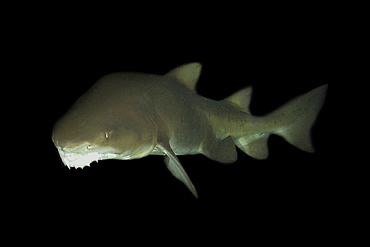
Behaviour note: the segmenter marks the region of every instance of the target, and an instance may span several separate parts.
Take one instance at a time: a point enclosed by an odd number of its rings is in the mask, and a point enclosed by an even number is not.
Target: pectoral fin
[[[185,184],[187,188],[191,191],[196,198],[198,198],[198,195],[194,186],[180,162],[177,158],[173,151],[169,146],[170,145],[163,145],[157,144],[157,148],[166,155],[165,162],[168,169],[172,174],[174,176]]]

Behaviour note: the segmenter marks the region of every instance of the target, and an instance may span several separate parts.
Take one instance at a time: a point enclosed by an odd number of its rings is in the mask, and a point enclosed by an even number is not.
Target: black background
[[[107,73],[126,70],[162,74],[181,64],[196,61],[203,63],[203,70],[197,89],[201,95],[214,99],[223,99],[244,86],[254,85],[254,92],[250,111],[256,115],[264,115],[294,97],[321,85],[329,83],[328,100],[313,129],[313,139],[317,152],[313,154],[307,154],[291,146],[278,137],[272,136],[269,142],[270,155],[268,160],[258,161],[240,152],[239,159],[236,163],[227,166],[211,161],[200,155],[180,158],[199,191],[200,200],[215,200],[222,203],[226,200],[244,200],[250,197],[254,200],[293,200],[297,203],[307,203],[307,197],[313,199],[329,193],[326,182],[329,176],[327,158],[329,146],[327,121],[329,117],[328,108],[330,104],[331,65],[328,59],[330,49],[324,40],[308,40],[304,37],[295,37],[294,42],[280,32],[269,37],[255,39],[248,37],[231,37],[227,42],[209,38],[205,43],[194,40],[197,45],[181,42],[178,46],[170,42],[166,45],[153,43],[149,40],[141,40],[142,44],[133,44],[124,40],[115,43],[114,47],[92,47],[74,41],[52,51],[52,61],[58,57],[58,62],[50,68],[46,79],[41,72],[40,76],[48,85],[47,103],[43,105],[46,122],[45,131],[47,138],[45,142],[48,152],[46,152],[47,162],[43,161],[38,167],[40,176],[56,188],[56,193],[60,193],[62,197],[85,195],[88,200],[97,200],[101,197],[108,201],[120,198],[130,201],[142,200],[159,201],[193,201],[193,197],[186,188],[167,172],[161,157],[151,157],[130,161],[103,161],[82,170],[69,170],[61,165],[50,138],[53,125],[68,109],[79,96],[83,93],[98,79]]]
[[[336,164],[331,161],[332,129],[329,123],[332,98],[342,72],[338,65],[343,55],[337,32],[339,23],[322,13],[308,13],[298,12],[290,15],[284,14],[248,16],[240,15],[229,18],[220,17],[202,22],[191,18],[172,22],[170,17],[157,24],[148,21],[138,26],[126,21],[119,25],[102,24],[98,21],[67,21],[65,17],[59,18],[48,26],[44,22],[49,18],[43,18],[30,25],[25,23],[25,30],[16,44],[16,58],[9,63],[17,65],[13,79],[15,87],[22,86],[25,94],[23,98],[28,118],[21,117],[28,136],[22,145],[27,151],[20,154],[12,176],[14,184],[25,184],[11,196],[16,205],[28,205],[30,215],[49,215],[53,219],[58,215],[94,217],[110,218],[146,215],[169,216],[177,219],[187,217],[181,214],[189,210],[206,213],[213,217],[209,210],[214,208],[217,215],[227,217],[234,214],[256,222],[274,219],[279,223],[289,219],[292,225],[298,222],[332,221],[333,203],[339,192]],[[248,85],[253,85],[254,90],[251,105],[251,114],[260,115],[268,113],[292,98],[324,84],[329,84],[326,102],[312,130],[312,136],[316,152],[312,154],[298,150],[276,135],[269,138],[269,158],[265,160],[255,160],[238,150],[238,161],[229,165],[220,164],[201,155],[179,157],[198,191],[200,199],[195,199],[183,184],[174,178],[166,169],[161,156],[149,156],[138,160],[124,161],[109,160],[101,161],[83,169],[69,169],[62,164],[51,140],[51,134],[54,123],[67,111],[74,101],[93,85],[101,76],[118,71],[133,71],[163,74],[176,67],[189,62],[200,62],[204,66],[197,87],[198,93],[208,98],[220,100]],[[25,85],[16,84],[18,73],[27,77]],[[172,213],[173,208],[182,212]]]

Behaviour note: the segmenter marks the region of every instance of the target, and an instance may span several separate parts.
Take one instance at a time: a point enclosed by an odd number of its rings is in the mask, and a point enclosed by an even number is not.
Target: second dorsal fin
[[[244,112],[249,113],[250,113],[249,107],[251,99],[252,93],[252,87],[250,86],[248,87],[243,89],[224,99],[226,101],[239,109]]]
[[[196,62],[195,63],[191,63],[180,66],[172,70],[165,75],[166,76],[170,77],[174,77],[177,81],[185,86],[189,89],[195,91],[196,85],[197,82],[200,75],[202,66],[200,63]]]

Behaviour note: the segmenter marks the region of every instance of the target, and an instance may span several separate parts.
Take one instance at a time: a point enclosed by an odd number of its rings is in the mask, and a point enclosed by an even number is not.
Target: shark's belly
[[[202,143],[206,138],[207,135],[209,135],[210,127],[205,128],[204,120],[200,119],[193,119],[193,121],[189,121],[184,124],[184,122],[176,127],[172,129],[169,141],[171,147],[176,155],[196,154],[200,153]]]
[[[170,145],[176,155],[199,154],[197,153],[199,153],[202,140],[199,135],[197,135],[194,133],[187,133],[183,132],[185,133],[178,133],[170,138]]]

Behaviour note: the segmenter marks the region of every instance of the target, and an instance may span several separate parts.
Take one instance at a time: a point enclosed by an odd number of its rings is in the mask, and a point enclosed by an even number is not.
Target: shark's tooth
[[[71,164],[67,162],[63,162],[65,165],[66,166],[70,169],[72,165]]]

